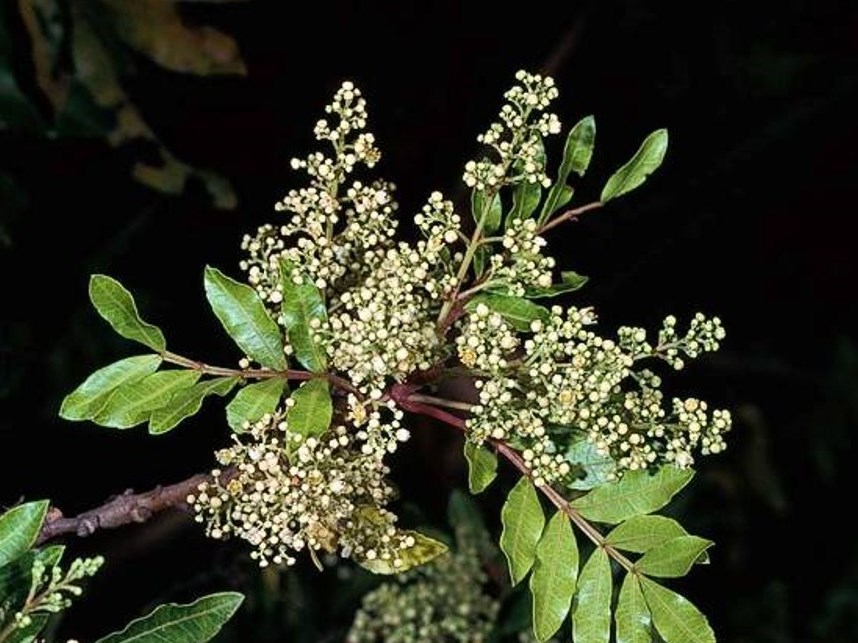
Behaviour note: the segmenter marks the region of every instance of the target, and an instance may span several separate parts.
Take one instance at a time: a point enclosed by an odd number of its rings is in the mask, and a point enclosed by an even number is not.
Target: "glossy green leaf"
[[[491,254],[490,246],[486,245],[480,245],[475,250],[473,258],[473,264],[476,277],[478,277],[482,275],[489,263],[489,258]]]
[[[281,317],[286,328],[295,356],[302,365],[314,372],[324,371],[327,365],[327,357],[324,347],[313,337],[311,324],[324,322],[328,317],[323,296],[316,286],[306,281],[296,285],[291,277],[291,269],[285,261],[281,269],[281,284],[283,297],[281,311]]]
[[[207,266],[205,270],[204,279],[205,292],[212,309],[229,335],[247,356],[269,369],[284,370],[287,365],[280,329],[270,316],[263,303],[254,289],[230,278],[215,268]]]
[[[635,566],[643,573],[649,576],[662,577],[677,577],[684,576],[707,549],[713,545],[712,541],[695,536],[687,535],[677,537],[662,543],[652,548],[639,559]]]
[[[304,382],[292,395],[294,405],[289,408],[287,419],[289,430],[306,437],[319,435],[325,432],[330,426],[333,411],[331,395],[328,382],[323,379],[312,379]]]
[[[61,545],[51,545],[35,550],[34,550],[36,559],[42,563],[48,571],[60,562],[65,551],[65,546]]]
[[[579,556],[576,540],[567,515],[559,510],[549,521],[537,546],[536,559],[530,579],[530,588],[533,598],[533,631],[538,641],[546,641],[558,631],[570,611],[578,574]]]
[[[124,359],[97,370],[63,400],[59,415],[64,419],[76,421],[92,419],[104,408],[112,392],[120,386],[138,381],[155,372],[163,361],[159,355],[141,355]]]
[[[691,469],[679,469],[670,465],[665,465],[654,474],[640,470],[626,472],[619,481],[608,483],[594,489],[584,496],[571,503],[584,517],[594,521],[610,524],[615,524],[637,515],[647,514],[657,510],[666,505],[676,493],[690,481],[694,474]]]
[[[616,470],[616,462],[608,455],[600,454],[592,442],[585,438],[581,438],[573,443],[567,450],[565,458],[573,467],[573,471],[578,471],[578,477],[568,485],[571,489],[582,490],[588,490],[606,483],[614,477]]]
[[[476,444],[467,439],[464,444],[464,455],[468,463],[468,471],[469,489],[472,494],[478,494],[485,490],[493,481],[497,474],[497,470],[498,462],[496,454],[483,446]]]
[[[666,129],[660,129],[651,133],[643,142],[633,157],[609,178],[602,191],[600,201],[605,202],[623,195],[633,190],[645,182],[648,176],[661,165],[668,146],[668,133]]]
[[[246,385],[235,396],[226,408],[227,421],[229,426],[235,431],[239,432],[245,429],[245,422],[254,423],[265,415],[274,413],[286,388],[286,379],[277,377],[266,379]]]
[[[683,527],[673,519],[656,515],[641,515],[630,518],[613,529],[606,537],[606,541],[617,549],[638,553],[643,553],[667,541],[687,534]]]
[[[652,621],[649,609],[646,604],[637,575],[628,572],[623,582],[619,595],[615,613],[616,637],[616,643],[652,643],[651,629]]]
[[[161,434],[174,428],[185,419],[194,415],[200,410],[205,397],[213,394],[222,397],[229,393],[239,381],[239,377],[222,377],[197,383],[191,387],[180,391],[174,395],[166,405],[154,411],[149,420],[149,433],[154,434]]]
[[[550,314],[549,310],[544,307],[522,298],[492,293],[478,293],[466,304],[466,309],[472,310],[480,303],[487,305],[490,309],[500,314],[514,328],[521,331],[529,331],[532,320],[546,320]]]
[[[499,194],[496,190],[492,196],[491,203],[487,202],[486,193],[476,189],[472,191],[471,203],[473,216],[476,223],[479,224],[480,218],[483,217],[483,233],[487,235],[496,232],[500,226],[502,215],[502,202]]]
[[[545,523],[545,519],[536,490],[527,477],[521,477],[506,499],[501,512],[501,517],[503,528],[500,540],[500,546],[506,557],[512,584],[517,585],[529,572],[536,558],[536,551]]]
[[[96,274],[91,276],[89,286],[89,296],[98,313],[109,323],[118,334],[124,337],[141,343],[160,353],[166,351],[166,343],[162,331],[155,326],[143,321],[140,317],[133,296],[117,280],[105,275]]]
[[[49,505],[47,500],[30,502],[16,506],[7,511],[0,516],[0,566],[7,564],[25,553],[34,545],[39,534]]]
[[[581,571],[578,581],[578,589],[572,612],[573,634],[573,643],[608,643],[611,626],[612,577],[608,556],[604,549],[598,548],[592,553]]]
[[[687,599],[649,579],[642,577],[641,584],[644,596],[651,613],[653,622],[658,633],[666,643],[715,643],[716,638],[705,616]]]
[[[130,622],[123,630],[99,639],[98,643],[204,643],[214,637],[220,630],[224,623],[230,619],[244,599],[240,593],[225,592],[206,596],[186,605],[172,604],[161,605],[148,615]]]
[[[535,287],[530,287],[526,289],[526,297],[530,299],[549,298],[579,290],[589,281],[589,277],[583,276],[573,271],[563,271],[561,274],[561,282],[554,284],[547,288]]]
[[[175,394],[194,385],[201,375],[197,370],[168,370],[151,374],[140,380],[124,384],[113,391],[106,404],[92,421],[102,426],[123,429],[135,426],[148,420],[153,411],[167,405]]]
[[[542,189],[539,183],[531,183],[527,181],[523,181],[518,184],[513,192],[512,203],[512,207],[507,219],[506,225],[508,226],[511,221],[528,218],[532,215],[540,203],[542,195]]]
[[[589,165],[594,147],[596,128],[594,119],[592,115],[582,119],[569,131],[564,147],[563,160],[559,169],[557,178],[550,190],[539,217],[539,224],[543,223],[547,218],[571,199],[572,189],[567,183],[568,177],[573,171],[580,176],[584,175]]]
[[[49,617],[47,614],[34,614],[30,616],[31,621],[29,625],[23,628],[16,629],[9,633],[8,637],[3,639],[3,643],[34,643],[37,637],[48,623]]]

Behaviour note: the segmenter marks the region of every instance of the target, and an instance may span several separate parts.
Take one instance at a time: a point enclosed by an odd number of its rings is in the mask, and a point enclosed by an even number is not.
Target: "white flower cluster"
[[[666,317],[659,333],[657,346],[652,346],[647,340],[646,332],[643,328],[623,327],[617,331],[621,345],[637,359],[652,357],[658,357],[666,361],[676,370],[681,370],[684,366],[683,354],[692,359],[699,357],[702,353],[717,351],[726,334],[721,321],[718,317],[709,318],[698,312],[692,319],[687,332],[681,338],[676,331],[677,319],[672,315]]]
[[[457,350],[460,361],[467,367],[491,373],[496,373],[508,367],[507,357],[519,346],[519,341],[511,326],[503,319],[502,315],[489,309],[485,303],[478,303],[470,313],[466,316],[459,335],[456,339]]]
[[[604,455],[611,455],[620,471],[644,468],[669,462],[685,468],[694,463],[693,452],[716,453],[726,448],[722,435],[730,428],[730,417],[727,411],[715,411],[709,419],[706,404],[697,400],[674,401],[672,414],[663,408],[659,377],[649,371],[632,371],[637,356],[659,354],[646,344],[642,329],[621,329],[619,342],[603,338],[585,327],[596,322],[592,309],[554,307],[545,323],[536,319],[531,325],[531,335],[523,343],[523,354],[513,361],[510,355],[500,355],[506,367],[483,368],[493,376],[480,384],[480,400],[467,424],[470,439],[478,443],[490,438],[507,441],[520,448],[538,486],[564,480],[575,463],[564,460],[564,444],[574,435],[583,435]],[[460,358],[469,343],[484,351],[498,341],[473,312],[461,323]],[[698,316],[696,324],[687,337],[697,337],[695,346],[713,348],[707,336],[724,336],[720,324]]]
[[[560,133],[561,124],[556,115],[544,112],[558,93],[552,78],[520,71],[516,75],[516,80],[520,83],[504,94],[508,102],[501,109],[498,121],[491,124],[486,132],[478,136],[478,141],[494,149],[498,157],[497,163],[487,159],[467,162],[463,178],[467,186],[482,191],[524,181],[550,187],[551,181],[545,173],[545,157],[542,139],[549,135]]]
[[[489,279],[507,290],[507,294],[519,297],[524,296],[529,288],[549,288],[552,283],[552,270],[556,264],[553,257],[541,255],[542,248],[547,244],[543,237],[537,235],[537,222],[529,218],[513,220],[509,222],[501,243],[505,253],[493,255],[490,259],[490,268]]]
[[[333,552],[360,560],[388,559],[394,567],[402,565],[400,554],[414,545],[414,537],[397,529],[395,515],[384,508],[394,494],[386,478],[389,470],[377,451],[356,449],[356,438],[343,426],[337,426],[322,437],[295,441],[282,414],[265,416],[241,436],[234,436],[234,445],[216,453],[219,464],[230,468],[229,476],[218,470],[213,471],[214,483],[201,483],[197,493],[187,500],[195,508],[197,521],[206,523],[207,534],[216,539],[238,536],[255,547],[252,557],[263,567],[269,563],[294,565],[295,554],[303,550]],[[289,454],[285,444],[295,445]]]

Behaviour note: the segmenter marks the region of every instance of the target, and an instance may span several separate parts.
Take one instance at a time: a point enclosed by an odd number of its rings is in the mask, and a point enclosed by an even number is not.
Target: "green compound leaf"
[[[331,395],[328,382],[323,379],[312,379],[304,382],[291,396],[295,404],[288,409],[287,420],[288,426],[290,431],[307,437],[320,435],[329,428],[333,412]]]
[[[113,391],[106,404],[93,420],[97,424],[106,427],[124,429],[138,425],[148,420],[152,412],[168,404],[175,394],[194,385],[201,375],[198,371],[186,370],[168,370],[151,374],[140,380],[124,384]]]
[[[529,331],[531,322],[535,320],[546,320],[550,314],[549,310],[544,307],[522,298],[499,294],[489,293],[477,293],[466,305],[466,310],[472,310],[481,302],[500,315],[518,331]]]
[[[567,183],[568,177],[573,171],[580,176],[583,176],[590,163],[594,147],[596,128],[594,117],[590,115],[583,118],[570,130],[565,143],[563,160],[559,169],[557,179],[552,186],[544,204],[538,220],[540,225],[559,208],[564,206],[572,198],[573,190]]]
[[[623,195],[633,190],[645,182],[648,176],[661,165],[668,146],[668,133],[666,129],[659,129],[647,136],[633,157],[609,178],[602,191],[600,201],[605,202]]]
[[[485,490],[496,478],[498,462],[496,454],[482,446],[466,440],[464,444],[464,455],[468,463],[468,471],[469,489],[472,494],[478,494]]]
[[[615,613],[616,637],[616,643],[650,643],[652,639],[651,633],[652,617],[644,599],[638,578],[635,574],[628,573],[623,582],[619,595]]]
[[[63,400],[59,415],[66,420],[79,421],[92,419],[104,408],[112,392],[120,386],[138,381],[155,372],[163,361],[159,355],[141,355],[124,359],[113,363],[96,371]]]
[[[215,268],[207,265],[204,276],[204,285],[207,298],[213,311],[235,343],[251,358],[267,368],[283,371],[287,365],[280,329],[269,315],[263,303],[253,288],[231,279]]]
[[[294,350],[295,356],[302,365],[314,372],[324,371],[327,365],[327,357],[324,348],[313,338],[311,324],[315,320],[321,324],[328,318],[323,296],[316,286],[307,282],[297,285],[291,277],[291,268],[287,262],[281,262],[281,283],[283,298],[281,312],[281,317],[284,325],[287,329],[290,342]]]
[[[139,342],[151,348],[159,353],[163,353],[166,349],[166,342],[162,331],[155,326],[144,322],[140,317],[134,300],[129,291],[122,286],[120,282],[106,275],[95,274],[91,276],[89,284],[89,296],[98,313],[109,323],[118,334],[128,339]]]
[[[48,500],[20,504],[7,511],[0,516],[0,567],[12,561],[26,553],[35,543],[40,531],[49,505]]]
[[[236,432],[245,431],[245,423],[254,423],[265,415],[274,413],[286,388],[286,379],[276,377],[262,380],[248,385],[241,389],[227,406],[226,411],[228,425]]]
[[[713,545],[712,541],[695,536],[688,535],[677,537],[657,545],[642,556],[634,566],[643,573],[655,577],[678,577],[686,575],[694,563],[698,561],[707,549]]]
[[[471,203],[473,216],[476,223],[479,224],[480,218],[484,216],[483,231],[486,234],[490,234],[498,230],[500,226],[502,217],[502,202],[499,194],[496,190],[493,195],[490,203],[487,203],[487,197],[486,192],[474,189],[472,193]]]
[[[572,612],[573,634],[573,643],[608,643],[610,634],[611,616],[612,578],[609,559],[604,549],[598,548],[592,554],[582,569],[578,582],[578,591]]]
[[[149,434],[161,434],[174,428],[185,419],[194,415],[201,409],[204,398],[209,395],[214,394],[222,397],[229,393],[238,382],[240,378],[236,377],[222,377],[199,382],[187,389],[179,391],[170,400],[168,404],[154,411],[149,420]]]
[[[412,536],[415,540],[415,545],[399,552],[401,564],[397,567],[392,560],[386,560],[379,557],[370,560],[365,557],[357,559],[358,564],[369,571],[375,574],[385,575],[398,574],[423,564],[427,563],[448,551],[447,546],[441,542],[416,531],[403,531],[402,534]]]
[[[535,488],[526,477],[521,477],[509,494],[502,508],[501,517],[503,528],[500,540],[500,546],[507,559],[512,584],[516,585],[527,575],[535,560],[537,547],[545,522],[544,515]]]
[[[161,605],[148,615],[129,623],[122,631],[114,633],[100,639],[97,643],[177,643],[204,643],[214,637],[220,630],[224,623],[230,619],[244,599],[240,593],[224,592],[203,597],[188,605],[171,604]]]
[[[687,599],[649,579],[642,577],[640,581],[645,599],[652,615],[653,622],[658,633],[666,643],[716,643],[716,638],[705,616]]]
[[[611,481],[616,471],[615,461],[608,455],[600,454],[593,443],[583,437],[572,444],[565,454],[565,459],[582,474],[567,486],[573,489],[580,490],[589,490]]]
[[[561,282],[556,284],[552,284],[549,288],[533,287],[526,288],[526,297],[530,299],[549,298],[579,290],[589,281],[589,277],[584,276],[572,271],[563,271],[561,274]]]
[[[642,515],[630,518],[613,529],[606,537],[606,541],[617,549],[638,553],[644,553],[655,547],[675,538],[688,535],[684,528],[673,519],[656,515]]]
[[[537,547],[536,559],[530,579],[530,588],[533,598],[533,631],[538,641],[546,641],[558,631],[570,610],[578,576],[579,556],[576,540],[567,515],[559,510],[549,521]]]
[[[694,474],[691,469],[680,469],[667,464],[653,474],[640,470],[626,472],[619,481],[606,484],[596,488],[571,503],[586,519],[609,524],[616,524],[634,516],[651,513],[666,505],[676,493],[684,487],[692,478]]]
[[[511,221],[528,218],[532,215],[538,206],[542,196],[542,187],[537,183],[531,183],[527,181],[523,181],[516,186],[513,193],[512,202],[512,208],[507,218],[506,225],[508,226]]]

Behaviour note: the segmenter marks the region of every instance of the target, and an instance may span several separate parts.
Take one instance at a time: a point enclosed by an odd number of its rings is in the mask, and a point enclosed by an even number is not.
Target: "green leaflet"
[[[497,469],[498,461],[495,453],[466,439],[464,445],[464,455],[468,463],[468,471],[469,489],[472,494],[478,494],[485,490],[493,481],[497,474]]]
[[[627,472],[619,481],[608,483],[594,489],[584,496],[570,503],[587,519],[608,524],[615,524],[634,516],[650,513],[659,509],[668,503],[672,497],[690,481],[694,474],[691,469],[679,469],[670,465],[665,465],[652,475],[645,471],[639,470]]]
[[[673,519],[656,515],[642,515],[633,517],[620,524],[607,534],[606,541],[617,549],[638,553],[644,553],[656,546],[674,538],[687,535],[685,529]]]
[[[572,188],[567,185],[568,176],[574,171],[578,176],[583,176],[590,163],[594,146],[596,129],[594,117],[590,115],[580,120],[569,132],[564,147],[563,160],[559,169],[557,178],[548,194],[538,219],[538,223],[542,225],[557,209],[568,203],[572,196]]]
[[[203,643],[208,641],[218,633],[225,622],[230,619],[243,600],[243,595],[232,592],[224,592],[203,597],[187,605],[170,604],[162,605],[146,616],[131,622],[122,631],[114,633],[100,639],[97,643],[173,643]]]
[[[227,423],[236,432],[243,432],[245,422],[253,423],[266,414],[274,414],[287,385],[285,378],[275,377],[248,384],[240,390],[226,407]]]
[[[96,274],[91,276],[89,286],[89,296],[98,313],[109,323],[118,334],[128,339],[142,343],[159,353],[163,353],[166,349],[166,344],[164,336],[160,329],[143,321],[140,317],[133,297],[117,280],[105,275]]]
[[[123,429],[132,427],[148,420],[152,412],[168,404],[175,393],[193,386],[200,376],[200,372],[191,370],[168,370],[151,374],[140,380],[124,384],[115,389],[108,399],[107,403],[96,416],[93,421],[102,426]]]
[[[512,204],[512,208],[507,218],[506,225],[508,226],[511,221],[530,217],[534,212],[538,206],[542,195],[542,187],[537,183],[531,183],[527,181],[522,181],[516,187],[513,193]]]
[[[693,564],[698,561],[707,549],[713,545],[712,541],[695,536],[686,535],[673,538],[652,548],[637,561],[635,567],[646,575],[660,577],[678,577],[686,575]]]
[[[573,643],[608,643],[610,632],[611,616],[612,578],[609,559],[604,549],[598,548],[592,554],[582,569],[578,582],[578,590],[572,612],[573,632]]]
[[[235,342],[250,358],[271,369],[284,370],[287,366],[280,329],[269,315],[263,303],[253,288],[231,279],[215,268],[206,266],[204,276],[204,285],[207,298],[213,311],[226,331]]]
[[[323,379],[312,379],[304,382],[292,395],[294,405],[289,408],[287,416],[288,427],[290,431],[307,437],[320,435],[329,428],[333,412],[332,401],[328,382]]]
[[[581,438],[572,444],[567,450],[565,458],[569,463],[580,470],[583,476],[576,479],[568,485],[571,489],[584,490],[589,490],[604,484],[611,480],[617,466],[611,456],[599,454],[594,444],[585,438]]]
[[[0,568],[26,553],[35,543],[41,529],[49,504],[47,500],[42,500],[18,505],[7,511],[0,516]]]
[[[486,245],[480,245],[475,250],[473,258],[473,263],[475,275],[477,277],[481,276],[487,267],[491,253],[490,247]]]
[[[475,189],[472,192],[471,200],[472,212],[475,222],[479,225],[480,218],[484,216],[483,223],[483,234],[491,234],[496,231],[500,227],[502,215],[502,203],[499,193],[495,190],[490,205],[486,201],[486,193]]]
[[[605,202],[623,195],[633,190],[645,182],[648,176],[661,165],[668,146],[668,133],[666,129],[659,129],[648,135],[632,158],[609,178],[602,191],[600,201]]]
[[[33,565],[36,555],[34,551],[27,551],[0,567],[0,604],[4,609],[3,616],[12,616],[21,607],[25,604],[28,593],[31,587]]]
[[[52,569],[55,565],[59,563],[65,551],[65,546],[59,545],[50,545],[40,549],[34,550],[36,559],[46,566],[44,567],[48,570]]]
[[[535,560],[537,547],[545,522],[544,515],[535,489],[527,477],[521,477],[509,494],[502,508],[501,517],[503,528],[500,538],[500,546],[507,559],[512,584],[516,585],[527,575]]]
[[[550,298],[567,293],[576,291],[583,287],[589,280],[588,277],[580,275],[573,271],[563,271],[561,274],[561,282],[554,284],[547,288],[535,287],[530,287],[526,289],[526,297],[530,299]]]
[[[71,393],[64,398],[59,414],[63,419],[76,421],[92,419],[101,411],[106,404],[112,392],[121,385],[136,382],[155,372],[163,361],[159,355],[141,355],[124,359],[113,363],[96,371]]]
[[[535,320],[546,320],[550,314],[549,310],[526,299],[512,296],[484,292],[476,295],[466,303],[466,310],[472,310],[480,303],[487,305],[490,309],[498,313],[518,331],[529,331],[531,322]]]
[[[628,572],[623,582],[619,595],[615,613],[616,637],[616,643],[650,643],[652,639],[651,634],[652,619],[644,598],[637,575]]]
[[[537,547],[536,558],[530,580],[530,588],[533,598],[533,631],[538,641],[546,641],[558,631],[570,610],[578,576],[579,556],[576,540],[567,515],[558,510],[548,523]]]
[[[161,434],[174,428],[185,419],[199,412],[205,397],[211,394],[215,394],[222,397],[229,393],[239,381],[239,377],[222,377],[214,379],[198,382],[191,387],[180,391],[174,395],[166,405],[154,411],[149,420],[149,434]]]
[[[291,277],[291,268],[287,262],[281,262],[281,284],[283,297],[281,311],[282,321],[288,332],[290,343],[293,347],[295,356],[302,365],[314,372],[324,371],[327,365],[327,358],[324,348],[316,342],[311,333],[311,322],[316,319],[320,324],[328,318],[323,296],[316,286],[306,281],[296,285]]]
[[[692,603],[682,596],[645,577],[641,577],[641,585],[646,602],[651,612],[653,622],[657,631],[666,643],[716,643],[715,636],[706,618]]]

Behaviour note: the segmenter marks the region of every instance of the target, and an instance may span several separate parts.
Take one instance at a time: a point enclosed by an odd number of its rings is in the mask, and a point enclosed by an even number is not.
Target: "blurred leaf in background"
[[[20,0],[0,16],[0,129],[58,137],[103,137],[113,148],[144,141],[153,151],[150,158],[137,158],[130,172],[136,181],[165,194],[182,194],[191,178],[201,181],[216,208],[230,209],[236,206],[236,196],[228,180],[213,171],[188,165],[175,156],[150,126],[124,85],[135,75],[135,60],[143,57],[169,71],[198,76],[246,74],[246,67],[234,38],[212,27],[186,24],[176,0]],[[25,38],[13,38],[14,29],[23,29]]]

